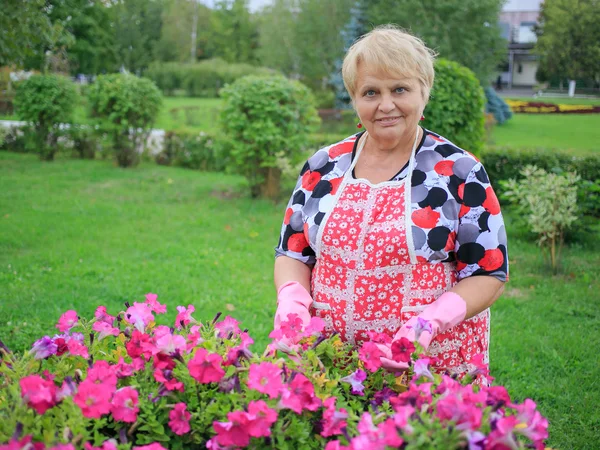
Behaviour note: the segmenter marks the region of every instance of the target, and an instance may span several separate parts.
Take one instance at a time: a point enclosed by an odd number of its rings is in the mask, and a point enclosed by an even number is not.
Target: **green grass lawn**
[[[71,307],[88,318],[101,303],[114,313],[121,309],[124,301],[142,301],[146,292],[156,292],[169,309],[167,323],[174,321],[175,305],[195,304],[197,319],[207,320],[220,310],[242,321],[256,341],[256,349],[265,348],[276,302],[272,279],[273,252],[285,206],[247,198],[244,181],[238,177],[144,164],[135,169],[117,169],[111,162],[60,159],[52,163],[42,163],[33,155],[0,153],[0,338],[15,350],[26,350],[36,338],[56,331],[53,327],[60,314]],[[551,422],[549,446],[561,449],[594,449],[600,441],[600,376],[598,358],[600,339],[600,282],[596,274],[600,263],[599,240],[565,249],[562,274],[554,276],[547,271],[534,245],[525,237],[518,236],[508,220],[511,279],[503,297],[492,307],[491,370],[498,384],[505,385],[516,401],[531,397]]]

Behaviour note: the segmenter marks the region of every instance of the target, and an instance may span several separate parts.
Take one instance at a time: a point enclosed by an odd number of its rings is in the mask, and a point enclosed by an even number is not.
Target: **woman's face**
[[[395,78],[380,70],[374,71],[359,64],[354,105],[361,122],[374,140],[382,147],[391,148],[409,143],[411,139],[414,139],[418,124],[425,107],[420,82],[415,78]]]

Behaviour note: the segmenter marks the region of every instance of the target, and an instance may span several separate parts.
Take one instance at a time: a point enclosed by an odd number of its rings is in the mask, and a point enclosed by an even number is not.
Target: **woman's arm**
[[[312,267],[302,262],[287,256],[283,255],[278,257],[275,259],[274,272],[274,279],[277,292],[283,284],[290,281],[297,281],[305,288],[307,292],[311,293],[311,279]]]
[[[478,314],[491,306],[500,296],[504,289],[504,283],[493,276],[480,275],[467,277],[458,282],[450,291],[459,295],[466,303],[467,310],[465,319],[468,319]]]

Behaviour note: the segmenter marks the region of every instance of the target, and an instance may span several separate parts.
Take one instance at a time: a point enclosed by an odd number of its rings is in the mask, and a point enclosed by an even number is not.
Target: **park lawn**
[[[574,155],[598,154],[600,147],[598,143],[600,139],[600,114],[513,114],[513,117],[502,125],[496,125],[493,129],[490,144],[502,146],[508,146],[518,148],[545,148],[549,150],[556,149],[567,150]]]
[[[98,305],[106,305],[111,314],[123,309],[123,302],[143,301],[145,292],[156,292],[170,313],[160,323],[173,324],[176,305],[195,304],[197,320],[209,320],[219,311],[239,319],[255,339],[255,352],[265,348],[276,302],[272,278],[273,254],[285,205],[247,198],[243,179],[219,173],[204,173],[148,164],[132,169],[118,169],[111,162],[60,159],[52,163],[41,163],[35,156],[0,152],[0,271],[0,338],[10,347],[21,352],[42,335],[57,332],[53,327],[61,313],[70,308],[89,318]],[[560,449],[593,449],[600,440],[600,380],[596,351],[600,344],[600,282],[595,274],[600,264],[599,240],[565,249],[561,275],[552,276],[541,261],[537,249],[527,236],[518,236],[507,215],[511,276],[505,295],[492,307],[491,370],[498,384],[505,385],[516,401],[531,397],[551,422],[549,446]]]

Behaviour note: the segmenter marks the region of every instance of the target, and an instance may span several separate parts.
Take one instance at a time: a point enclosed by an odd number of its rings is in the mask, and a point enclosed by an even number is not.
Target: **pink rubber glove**
[[[407,338],[410,342],[415,342],[417,336],[416,329],[419,333],[418,342],[426,351],[435,336],[448,330],[463,321],[466,315],[466,302],[457,294],[453,292],[445,292],[434,302],[425,308],[419,315],[412,318],[403,325],[394,337],[393,341],[397,341],[403,337]],[[392,357],[391,346],[378,344],[379,349],[386,355],[380,359],[383,367],[389,370],[406,370],[409,364],[393,361]]]
[[[279,329],[281,322],[287,320],[289,314],[297,314],[302,321],[304,327],[310,324],[311,317],[309,312],[309,308],[313,301],[308,291],[297,281],[290,281],[285,283],[279,288],[277,297],[278,299],[278,306],[275,314],[274,329]]]

